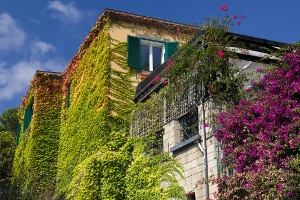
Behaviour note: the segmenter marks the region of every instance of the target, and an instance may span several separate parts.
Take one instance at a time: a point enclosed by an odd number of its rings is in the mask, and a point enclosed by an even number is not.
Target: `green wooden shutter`
[[[28,128],[31,121],[32,115],[32,110],[30,105],[29,107],[25,109],[24,118],[24,123],[23,132],[25,132],[27,128]]]
[[[17,127],[16,134],[16,146],[18,146],[19,142],[21,128],[21,124],[19,122]]]
[[[127,35],[127,49],[128,53],[127,60],[127,64],[128,66],[134,68],[139,69],[141,68],[140,61],[140,38],[135,37]]]
[[[166,42],[165,45],[165,53],[166,51],[165,56],[165,60],[167,60],[169,58],[178,50],[179,44],[178,42]]]
[[[67,110],[70,106],[70,94],[71,90],[70,92],[71,88],[71,82],[68,86],[67,94],[66,99],[66,108]]]

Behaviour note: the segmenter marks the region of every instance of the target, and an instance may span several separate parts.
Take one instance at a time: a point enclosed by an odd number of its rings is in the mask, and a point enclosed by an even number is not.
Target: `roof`
[[[36,72],[33,78],[33,79],[39,77],[43,76],[41,75],[45,75],[49,76],[49,78],[53,79],[57,79],[62,80],[63,78],[63,74],[60,72],[44,71],[40,70],[36,70]]]

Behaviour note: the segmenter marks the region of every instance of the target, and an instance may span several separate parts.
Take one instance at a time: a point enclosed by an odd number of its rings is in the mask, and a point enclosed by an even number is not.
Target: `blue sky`
[[[25,94],[30,84],[30,81],[36,70],[58,71],[63,72],[68,62],[76,52],[81,43],[105,8],[109,8],[122,11],[188,24],[194,23],[199,24],[205,20],[207,16],[214,17],[221,17],[227,15],[243,15],[247,17],[236,21],[241,21],[241,25],[233,28],[233,32],[280,42],[293,43],[300,40],[300,25],[297,20],[300,19],[300,11],[299,13],[300,2],[296,0],[209,0],[187,0],[183,1],[159,0],[145,1],[139,0],[90,0],[86,1],[82,0],[73,1],[21,0],[0,0],[0,114],[6,109],[19,106],[22,98]],[[220,6],[227,3],[229,10],[225,12],[220,10]]]

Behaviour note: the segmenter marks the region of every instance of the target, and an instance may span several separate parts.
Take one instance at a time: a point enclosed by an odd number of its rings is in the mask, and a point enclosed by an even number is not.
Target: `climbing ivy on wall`
[[[33,118],[29,127],[26,132],[22,133],[14,165],[14,183],[16,192],[20,192],[19,196],[24,199],[132,199],[136,199],[135,194],[143,194],[142,200],[154,196],[164,200],[170,197],[184,197],[184,189],[178,185],[175,176],[180,175],[182,168],[179,163],[165,154],[161,155],[148,154],[148,138],[134,139],[129,137],[131,111],[136,107],[132,100],[134,96],[134,87],[131,78],[136,76],[134,69],[128,68],[126,60],[127,54],[127,44],[113,39],[109,34],[110,20],[106,23],[100,26],[96,25],[93,29],[92,39],[88,38],[88,45],[80,50],[65,72],[63,81],[57,82],[48,80],[46,75],[36,76],[27,96],[27,101],[23,102],[20,113],[34,103]],[[165,188],[160,187],[162,182],[167,183]],[[148,170],[140,172],[141,167]],[[144,177],[148,177],[145,181],[141,181]]]
[[[32,117],[31,124],[29,128],[25,132],[21,133],[20,142],[16,154],[13,171],[13,176],[14,192],[21,192],[21,198],[44,199],[53,195],[55,183],[56,167],[59,136],[59,131],[61,107],[61,102],[62,98],[61,91],[61,79],[55,75],[39,72],[37,72],[32,84],[32,89],[26,103],[24,103],[24,107],[19,110],[24,110],[29,106],[33,106],[34,113]]]
[[[134,149],[132,153],[133,160],[127,171],[126,178],[125,177],[126,185],[126,198],[131,200],[137,199],[150,200],[157,199],[161,200],[174,199],[186,199],[186,195],[183,187],[179,186],[177,177],[178,178],[184,179],[182,172],[183,172],[183,167],[177,160],[172,158],[166,153],[157,154],[153,154],[153,148],[149,149],[149,144],[155,142],[155,138],[150,136],[135,139],[134,144]]]
[[[115,41],[111,39],[108,31],[110,23],[107,23],[95,38],[85,52],[81,59],[80,59],[72,72],[71,77],[70,107],[65,111],[65,119],[61,124],[61,133],[58,165],[59,167],[57,177],[57,193],[59,196],[64,194],[73,178],[72,174],[77,165],[81,163],[90,156],[96,153],[111,140],[110,136],[112,132],[122,130],[129,133],[129,117],[134,105],[132,101],[134,93],[134,89],[130,78],[134,75],[133,71],[126,66],[126,56],[127,54],[126,43]],[[113,69],[111,66],[114,61],[122,70]]]
[[[175,175],[181,174],[181,168],[177,161],[170,158],[166,155],[162,156],[147,157],[145,149],[140,146],[148,142],[128,138],[130,115],[135,106],[132,100],[134,96],[134,87],[130,78],[135,77],[135,71],[127,67],[126,61],[127,53],[127,44],[111,38],[108,31],[110,25],[109,21],[94,39],[77,63],[70,75],[70,107],[63,112],[64,119],[61,124],[61,131],[57,179],[57,197],[73,199],[136,199],[133,193],[139,194],[144,191],[144,197],[139,199],[146,199],[154,195],[164,198],[184,196],[184,191],[175,180]],[[164,190],[160,185],[163,180],[171,185]],[[140,166],[150,169],[154,167],[154,171],[149,170],[140,173]],[[145,182],[139,181],[148,176]],[[113,68],[114,63],[119,67]]]
[[[73,178],[69,185],[67,192],[66,199],[126,199],[125,188],[125,180],[126,170],[132,159],[131,154],[133,146],[131,142],[127,142],[127,138],[126,138],[124,133],[115,132],[111,134],[111,141],[107,145],[97,152],[92,155],[88,157],[75,167],[73,171]]]
[[[131,200],[139,199],[148,200],[158,199],[160,200],[172,198],[181,199],[185,199],[185,192],[183,188],[179,186],[175,176],[177,175],[182,177],[182,166],[174,159],[170,158],[167,154],[151,155],[148,146],[150,138],[133,138],[126,137],[124,133],[114,132],[109,143],[96,153],[88,157],[75,167],[73,171],[73,178],[68,187],[66,195],[66,199],[115,199],[122,200],[126,199]],[[165,187],[160,186],[164,183]]]
[[[12,191],[13,195],[20,196],[21,196],[22,192],[22,188],[24,187],[25,178],[26,174],[24,164],[25,166],[25,158],[23,153],[25,152],[27,142],[27,138],[29,134],[29,132],[25,130],[24,129],[24,115],[25,109],[26,109],[32,104],[33,100],[33,84],[31,84],[25,98],[23,98],[21,106],[18,112],[18,116],[20,125],[21,125],[20,131],[20,137],[15,139],[17,139],[17,143],[18,145],[15,154],[13,165],[12,187]]]

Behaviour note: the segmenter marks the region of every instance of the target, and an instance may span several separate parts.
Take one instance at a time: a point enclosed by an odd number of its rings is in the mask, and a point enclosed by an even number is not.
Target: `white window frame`
[[[153,71],[154,70],[153,63],[153,47],[157,47],[162,49],[161,56],[161,64],[164,63],[165,59],[164,60],[165,56],[165,43],[161,42],[156,42],[154,41],[141,39],[141,45],[145,45],[149,46],[149,71]]]

